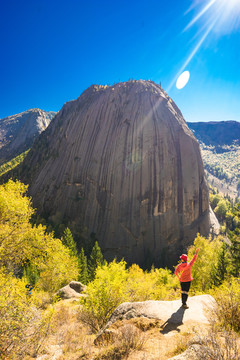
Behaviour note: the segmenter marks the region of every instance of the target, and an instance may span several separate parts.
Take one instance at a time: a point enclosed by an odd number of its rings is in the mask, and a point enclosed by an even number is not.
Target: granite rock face
[[[164,321],[164,324],[170,323],[179,325],[183,323],[183,322],[192,321],[198,322],[204,324],[204,323],[208,324],[209,321],[206,315],[206,310],[211,310],[216,304],[215,299],[209,295],[205,294],[203,295],[194,296],[188,298],[189,309],[182,308],[182,304],[181,300],[165,301],[159,301],[151,300],[140,302],[126,302],[121,304],[115,309],[110,317],[108,322],[102,331],[103,331],[119,320],[135,318],[140,317],[151,319],[156,319]]]
[[[41,132],[45,130],[56,113],[54,112],[48,112],[38,109],[31,109],[24,112],[14,115],[5,118],[0,120],[0,162],[7,161],[27,150],[30,148],[34,140]]]
[[[120,83],[113,86],[91,86],[76,100],[65,104],[44,133],[40,136],[25,161],[25,179],[30,182],[30,192],[35,207],[57,223],[67,219],[72,228],[82,224],[86,225],[89,231],[95,233],[105,257],[109,260],[123,257],[129,262],[145,263],[147,258],[162,266],[171,265],[193,240],[197,232],[207,236],[209,232],[209,209],[208,190],[198,143],[186,123],[179,109],[160,86],[150,81],[139,80]]]

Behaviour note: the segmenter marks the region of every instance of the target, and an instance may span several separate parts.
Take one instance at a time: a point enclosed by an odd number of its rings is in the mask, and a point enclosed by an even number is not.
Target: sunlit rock
[[[25,181],[30,181],[30,193],[33,198],[34,206],[54,222],[59,223],[64,221],[76,232],[85,225],[90,233],[95,233],[105,257],[109,260],[124,257],[127,261],[141,264],[154,262],[162,266],[173,264],[184,249],[192,243],[197,231],[206,236],[209,232],[209,211],[208,190],[198,143],[186,123],[179,109],[160,86],[150,81],[140,80],[117,84],[113,86],[100,86],[94,85],[87,89],[77,100],[66,103],[45,132],[36,143],[24,164]]]

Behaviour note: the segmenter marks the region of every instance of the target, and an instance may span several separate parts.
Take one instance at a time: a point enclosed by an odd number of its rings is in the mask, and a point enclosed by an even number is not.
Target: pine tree
[[[79,281],[86,285],[88,282],[88,272],[87,257],[85,255],[84,250],[82,247],[80,252],[79,259]]]
[[[240,272],[240,201],[235,208],[234,215],[237,216],[237,217],[239,221],[236,227],[233,231],[229,231],[229,236],[231,243],[230,249],[231,253],[231,263],[232,267],[231,271],[234,277],[235,276],[239,276]]]
[[[72,235],[71,230],[67,227],[64,231],[63,235],[61,239],[62,242],[64,246],[68,247],[70,250],[70,255],[73,256],[77,257],[78,255],[77,247]]]
[[[239,276],[240,272],[240,229],[238,226],[234,231],[230,231],[229,233],[229,237],[231,241],[231,245],[230,249],[231,253],[231,263],[232,267],[231,271],[233,276]]]
[[[227,244],[224,242],[222,245],[218,255],[218,258],[216,267],[212,273],[212,279],[214,284],[218,286],[222,284],[225,279],[227,275],[227,270],[229,261],[228,259],[228,255]]]
[[[89,264],[89,281],[92,281],[95,277],[97,267],[102,265],[103,263],[103,256],[100,248],[97,241],[96,241],[94,246],[90,255]]]

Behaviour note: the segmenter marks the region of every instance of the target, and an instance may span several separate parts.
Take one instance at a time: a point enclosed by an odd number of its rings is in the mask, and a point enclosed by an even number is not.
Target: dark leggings
[[[189,282],[180,282],[181,286],[181,292],[182,304],[185,305],[187,301],[189,289],[190,289],[191,281],[187,281]]]

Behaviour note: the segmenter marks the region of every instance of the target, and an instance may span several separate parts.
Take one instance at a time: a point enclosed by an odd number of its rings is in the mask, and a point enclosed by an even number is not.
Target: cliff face
[[[84,223],[91,232],[95,232],[106,259],[123,258],[130,262],[144,263],[147,257],[161,265],[172,264],[180,253],[191,243],[197,231],[205,235],[209,232],[209,215],[208,192],[198,143],[183,118],[181,112],[160,86],[148,81],[141,80],[117,84],[111,87],[91,86],[77,100],[65,104],[45,132],[40,137],[25,161],[25,177],[31,178],[30,191],[34,204],[40,211],[48,214],[52,220],[61,222],[64,217],[73,227]]]
[[[45,130],[48,125],[55,114],[55,112],[48,112],[38,109],[32,109],[22,113],[11,116],[0,120],[0,162],[6,161],[14,157],[27,150],[32,144],[34,140],[41,132]]]

